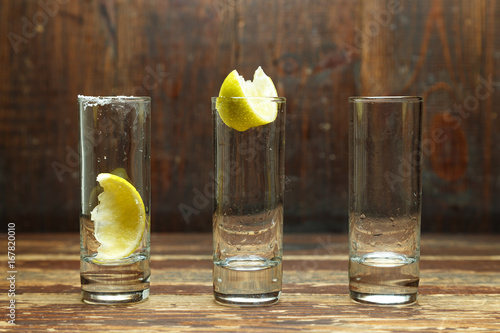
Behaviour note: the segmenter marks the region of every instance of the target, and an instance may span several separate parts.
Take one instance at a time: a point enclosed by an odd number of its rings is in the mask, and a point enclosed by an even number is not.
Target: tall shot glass
[[[81,289],[83,302],[95,304],[117,304],[138,302],[148,298],[150,283],[150,202],[151,190],[150,167],[150,132],[151,114],[149,97],[100,97],[78,96],[80,124],[80,147],[81,161],[80,165],[81,189],[80,240]],[[137,246],[129,256],[108,260],[99,260],[97,256],[101,244],[96,237],[96,225],[92,214],[99,203],[103,189],[97,180],[97,175],[107,173],[120,177],[115,180],[129,182],[120,184],[127,189],[131,183],[140,196],[144,205],[145,219],[144,229],[136,233],[138,241]],[[112,215],[116,216],[120,213],[113,210]],[[114,217],[109,217],[106,222],[110,221]],[[139,205],[141,200],[134,201]]]
[[[419,272],[421,208],[421,140],[422,98],[409,96],[389,97],[349,97],[349,285],[351,298],[359,302],[379,304],[407,304],[415,302],[417,298],[419,279]]]
[[[213,226],[213,289],[215,300],[223,305],[246,306],[270,305],[278,302],[282,288],[282,255],[284,176],[285,120],[286,103],[284,98],[261,97],[249,97],[264,103],[274,104],[279,114],[274,122],[240,132],[227,126],[220,117],[216,108],[217,98],[231,99],[231,102],[239,103],[242,98],[212,97],[212,110],[214,125],[214,144],[215,176]]]

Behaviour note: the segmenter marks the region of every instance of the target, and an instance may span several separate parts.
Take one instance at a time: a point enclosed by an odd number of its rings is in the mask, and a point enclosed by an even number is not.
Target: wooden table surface
[[[421,284],[418,302],[410,306],[372,306],[355,303],[348,297],[347,270],[347,237],[343,235],[285,235],[284,278],[283,294],[279,304],[269,307],[245,309],[220,306],[213,301],[211,275],[211,234],[153,234],[152,239],[152,277],[150,298],[146,302],[129,306],[95,306],[82,303],[80,297],[79,266],[79,236],[75,234],[17,234],[16,238],[15,259],[15,302],[16,327],[7,323],[8,288],[6,277],[1,278],[2,320],[0,331],[99,332],[145,331],[212,332],[299,332],[304,331],[327,332],[335,331],[356,332],[393,332],[500,331],[500,235],[473,235],[463,236],[423,235],[421,243]],[[9,271],[6,255],[1,255],[2,275]],[[0,244],[3,251],[8,251],[5,233]]]

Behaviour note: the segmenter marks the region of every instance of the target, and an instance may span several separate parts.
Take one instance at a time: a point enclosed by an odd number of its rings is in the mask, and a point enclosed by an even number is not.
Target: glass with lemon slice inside
[[[150,125],[150,97],[100,97],[78,96],[80,123],[80,139],[81,161],[80,165],[81,191],[80,237],[81,243],[81,285],[83,302],[95,304],[119,304],[143,301],[149,294],[150,264]]]
[[[212,97],[212,111],[214,122],[215,191],[214,196],[213,233],[213,288],[215,300],[223,305],[246,306],[269,305],[278,302],[282,288],[282,251],[284,176],[285,118],[286,99],[277,96],[277,92],[272,81],[259,66],[252,81],[246,81],[235,71],[231,72],[222,84],[219,97]]]

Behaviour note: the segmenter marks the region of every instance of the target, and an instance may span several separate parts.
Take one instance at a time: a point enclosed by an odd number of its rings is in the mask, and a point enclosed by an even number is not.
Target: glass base
[[[418,293],[408,294],[375,294],[361,293],[350,290],[350,297],[355,301],[362,303],[368,304],[389,305],[407,305],[416,302]]]
[[[276,304],[279,300],[281,293],[281,291],[259,294],[224,294],[214,291],[215,301],[221,305],[232,306],[244,307],[265,306]]]
[[[139,291],[123,292],[116,293],[92,292],[82,290],[82,298],[83,302],[90,304],[105,305],[123,305],[145,301],[149,296],[149,288],[144,290]]]

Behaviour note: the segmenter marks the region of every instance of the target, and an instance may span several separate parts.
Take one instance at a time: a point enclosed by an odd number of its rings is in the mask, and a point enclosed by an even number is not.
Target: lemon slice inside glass
[[[97,179],[104,191],[98,197],[99,203],[91,213],[91,218],[94,222],[96,240],[101,244],[97,251],[98,252],[95,258],[98,261],[106,261],[122,259],[132,254],[140,245],[144,232],[146,221],[146,216],[144,204],[142,198],[133,185],[121,177],[110,173],[102,173],[98,175]]]
[[[276,103],[270,103],[265,99],[260,99],[255,97],[278,97],[277,91],[271,78],[265,74],[260,65],[259,68],[255,71],[253,81],[247,81],[234,70],[227,76],[222,85],[220,91],[216,104],[216,108],[221,118],[226,125],[239,131],[245,131],[250,128],[264,125],[272,122],[277,118],[278,106]],[[229,98],[227,97],[239,97],[237,98]]]

